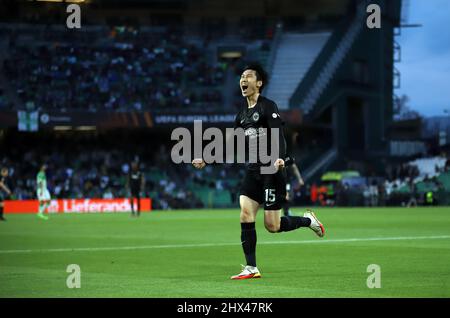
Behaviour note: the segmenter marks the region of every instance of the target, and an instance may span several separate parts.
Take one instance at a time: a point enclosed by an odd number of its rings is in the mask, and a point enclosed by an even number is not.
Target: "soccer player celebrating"
[[[235,128],[241,127],[245,130],[246,148],[251,158],[257,150],[249,144],[249,138],[257,138],[260,142],[265,130],[269,133],[273,130],[278,129],[279,140],[278,142],[279,158],[273,163],[277,173],[263,174],[260,169],[268,164],[263,164],[259,159],[257,163],[247,163],[246,172],[240,192],[240,203],[241,241],[247,264],[239,274],[231,277],[231,279],[240,279],[261,278],[256,262],[256,249],[257,237],[255,227],[256,215],[260,205],[264,204],[264,221],[265,227],[270,233],[287,232],[303,227],[309,227],[320,237],[324,236],[324,228],[312,211],[308,211],[302,216],[281,216],[281,210],[286,198],[286,174],[284,169],[286,153],[286,142],[284,137],[282,123],[277,106],[274,102],[260,94],[267,83],[267,76],[261,65],[255,64],[246,67],[241,74],[240,83],[242,94],[245,100],[240,111],[237,115],[235,121]],[[206,165],[203,159],[197,158],[193,162],[194,167],[200,169]],[[274,149],[269,145],[267,149]],[[271,139],[267,138],[269,144]]]
[[[130,190],[130,201],[132,212],[132,216],[140,216],[141,205],[140,204],[140,193],[144,188],[145,179],[141,171],[139,170],[139,166],[137,162],[132,162],[131,169],[129,173],[127,182],[127,186]],[[134,199],[137,199],[137,210],[135,214]]]
[[[6,221],[6,220],[3,215],[4,206],[4,202],[2,202],[6,199],[8,199],[11,197],[12,193],[8,185],[8,177],[9,173],[8,169],[5,167],[1,169],[0,174],[0,221]]]
[[[48,216],[44,215],[44,213],[47,209],[50,204],[51,197],[49,192],[47,188],[47,183],[46,176],[45,172],[47,168],[47,164],[43,164],[40,169],[37,175],[37,196],[39,203],[39,210],[37,216],[42,219],[47,220]]]

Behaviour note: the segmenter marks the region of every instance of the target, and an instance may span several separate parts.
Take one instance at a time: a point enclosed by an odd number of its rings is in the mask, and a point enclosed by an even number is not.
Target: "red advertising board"
[[[52,200],[48,209],[48,213],[99,213],[122,212],[127,212],[131,211],[130,199],[126,198],[118,198],[116,199],[58,199]],[[38,213],[38,200],[4,200],[4,213]],[[151,211],[151,198],[143,198],[141,201],[141,212]]]

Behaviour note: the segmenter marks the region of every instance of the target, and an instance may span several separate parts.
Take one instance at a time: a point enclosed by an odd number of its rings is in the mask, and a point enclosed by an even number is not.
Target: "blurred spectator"
[[[204,107],[221,106],[222,97],[221,90],[225,70],[222,64],[215,64],[207,60],[201,46],[186,42],[179,32],[171,31],[167,28],[163,33],[147,33],[136,30],[115,32],[113,37],[107,41],[99,41],[105,36],[100,34],[91,41],[76,39],[59,40],[40,38],[39,33],[35,34],[37,45],[26,42],[21,44],[13,43],[3,63],[3,71],[11,83],[22,103],[21,108],[28,110],[76,110],[95,111],[99,110],[110,111],[141,111],[159,108]],[[0,90],[0,108],[8,105]],[[80,37],[84,36],[88,39],[89,33],[80,32]]]

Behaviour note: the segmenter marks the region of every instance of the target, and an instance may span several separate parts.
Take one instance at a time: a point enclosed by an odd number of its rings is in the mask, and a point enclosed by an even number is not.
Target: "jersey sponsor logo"
[[[246,130],[245,131],[245,136],[247,136],[251,138],[262,136],[266,135],[265,134],[264,128],[257,128],[259,129],[254,128],[250,128]]]
[[[250,129],[246,129],[245,132],[245,136],[253,137],[257,135],[257,132],[255,128],[248,128]]]

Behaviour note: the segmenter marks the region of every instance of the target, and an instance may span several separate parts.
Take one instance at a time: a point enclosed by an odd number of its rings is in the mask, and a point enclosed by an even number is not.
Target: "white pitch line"
[[[0,254],[38,253],[51,252],[80,252],[103,251],[133,250],[148,249],[186,248],[216,247],[227,246],[236,246],[241,244],[239,243],[201,243],[199,244],[185,244],[163,245],[124,246],[120,247],[97,247],[75,248],[38,249],[6,250],[0,250]],[[258,242],[258,244],[263,245],[290,244],[312,244],[335,243],[369,242],[372,241],[385,241],[408,240],[420,240],[443,239],[449,239],[450,235],[438,235],[436,236],[416,236],[394,237],[383,237],[361,238],[333,239],[328,240],[326,239],[308,240],[296,241],[274,241]]]

